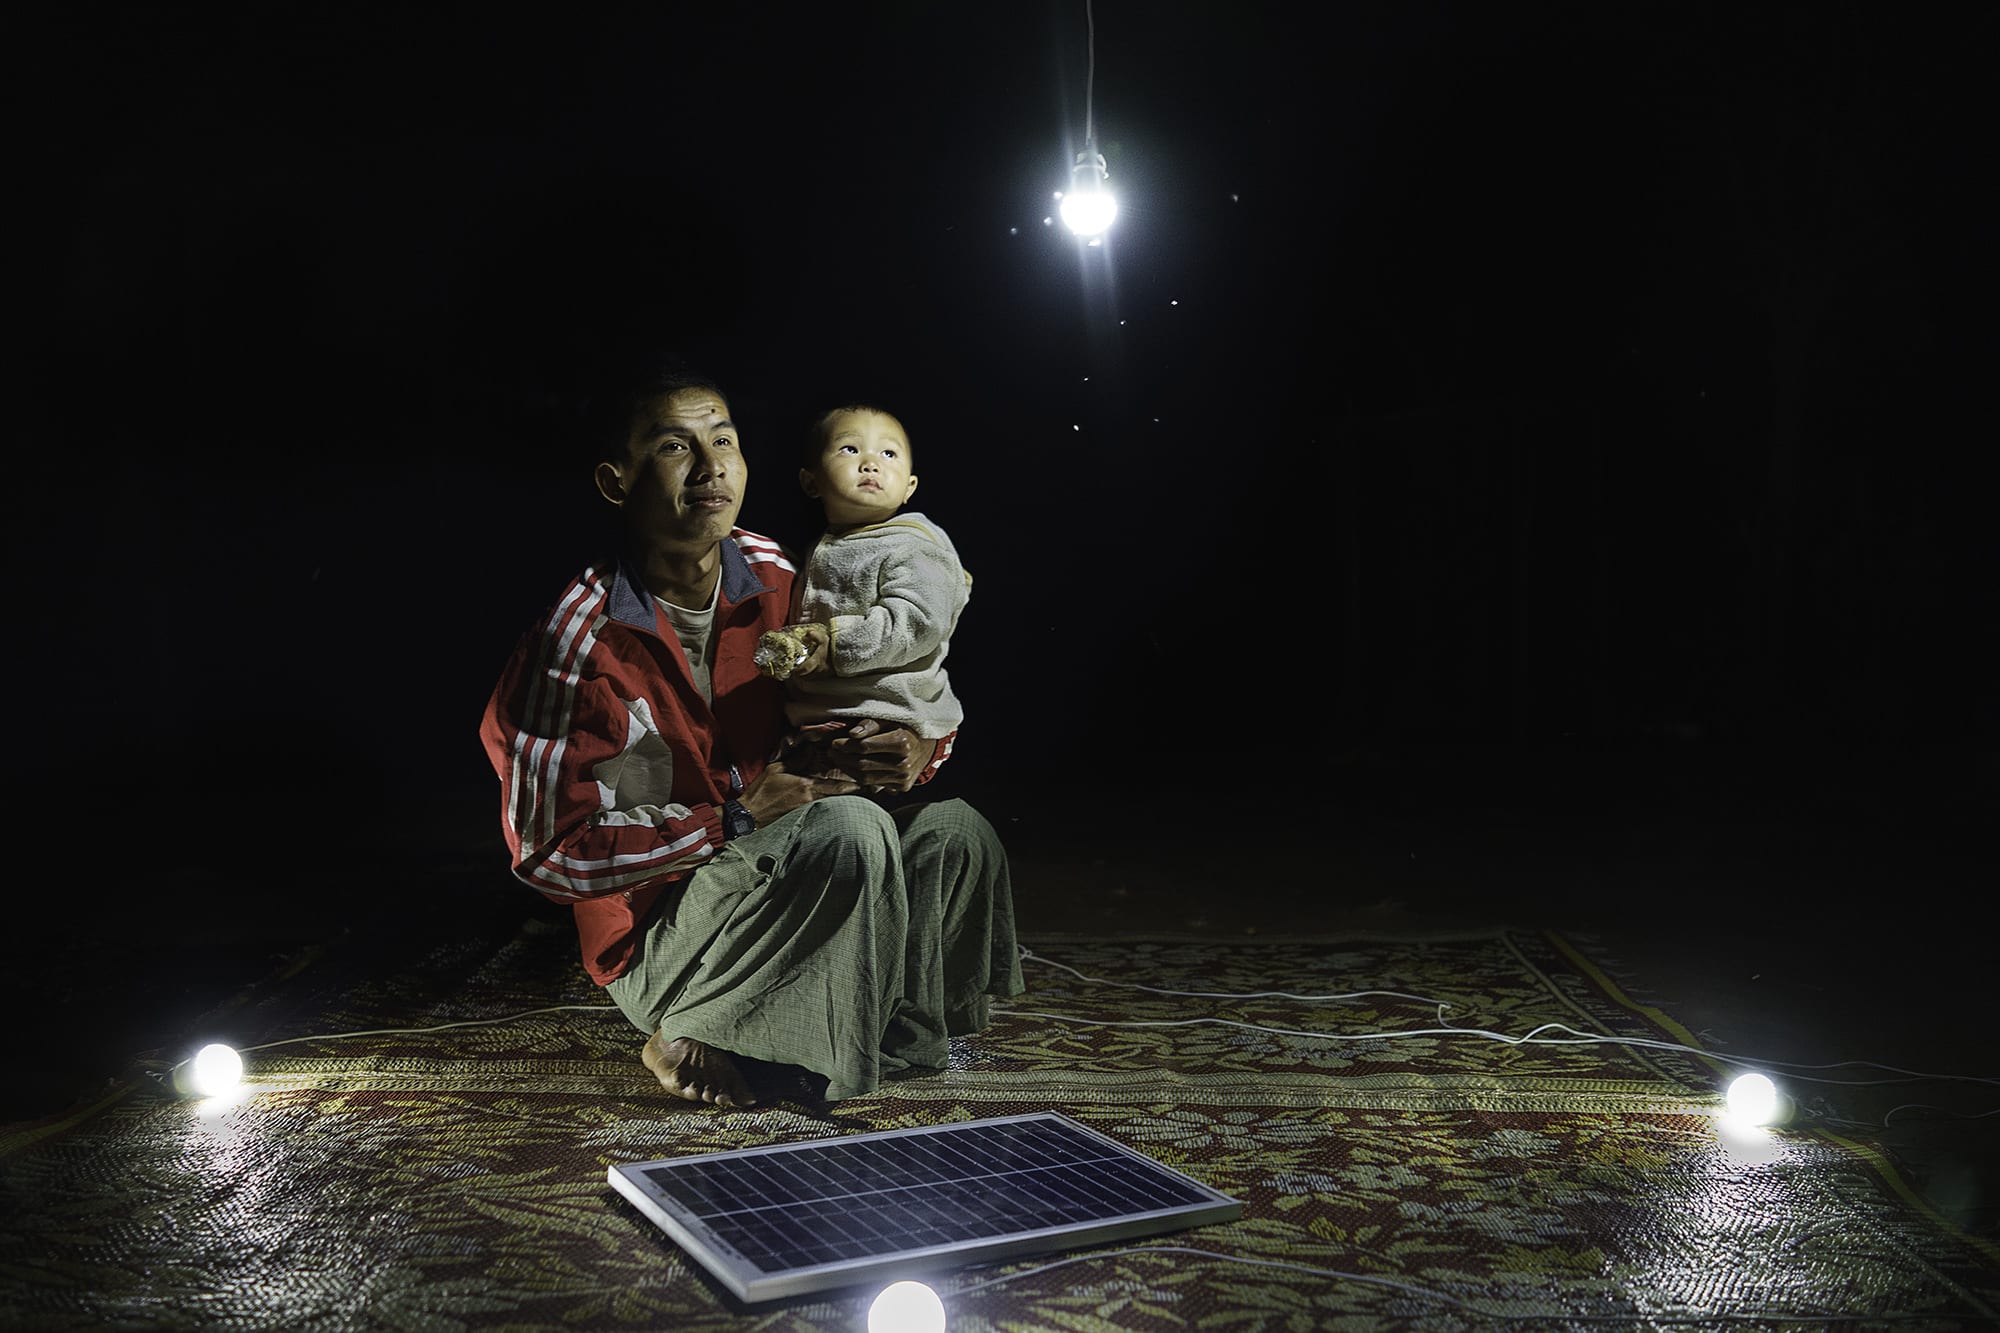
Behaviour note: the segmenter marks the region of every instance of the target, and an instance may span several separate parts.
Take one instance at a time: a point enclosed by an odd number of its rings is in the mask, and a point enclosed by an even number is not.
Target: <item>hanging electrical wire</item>
[[[1105,159],[1096,148],[1094,118],[1095,27],[1092,0],[1085,0],[1087,56],[1084,141],[1072,167],[1070,189],[1062,194],[1059,210],[1065,224],[1078,236],[1092,238],[1092,245],[1109,228],[1117,213],[1117,203],[1108,186],[1108,171]]]

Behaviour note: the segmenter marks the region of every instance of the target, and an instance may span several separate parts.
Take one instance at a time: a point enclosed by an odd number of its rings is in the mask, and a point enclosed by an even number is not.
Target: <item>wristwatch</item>
[[[755,831],[758,826],[757,821],[738,800],[732,799],[725,801],[721,808],[725,839],[735,839]]]

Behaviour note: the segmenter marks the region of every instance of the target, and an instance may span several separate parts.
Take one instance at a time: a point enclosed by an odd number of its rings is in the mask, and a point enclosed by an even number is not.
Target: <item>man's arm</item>
[[[482,727],[484,745],[503,785],[503,825],[517,877],[553,900],[572,901],[634,889],[696,867],[721,849],[726,837],[720,804],[674,800],[676,753],[644,698],[626,700],[601,667],[616,667],[615,657],[598,640],[592,600],[586,596],[567,612],[561,609],[517,652],[490,699]],[[816,777],[789,772],[782,763],[772,763],[737,798],[761,825],[819,797],[856,791],[859,785],[841,776]]]
[[[603,614],[608,588],[588,575],[520,642],[489,699],[481,728],[482,742],[502,784],[503,828],[518,877],[550,898],[569,901],[637,888],[700,863],[723,846],[720,805],[675,801],[675,748],[659,730],[641,672],[619,656],[617,632]]]
[[[481,737],[502,784],[503,828],[517,877],[549,898],[567,901],[631,889],[701,862],[721,848],[723,832],[719,805],[672,803],[662,779],[670,779],[672,756],[643,709],[622,702],[607,681],[585,674],[584,663],[551,661],[552,643],[545,642],[511,665],[490,699]]]
[[[854,793],[860,789],[860,784],[840,775],[820,775],[794,772],[780,759],[767,764],[756,780],[749,785],[738,800],[761,827],[795,809],[826,796]]]

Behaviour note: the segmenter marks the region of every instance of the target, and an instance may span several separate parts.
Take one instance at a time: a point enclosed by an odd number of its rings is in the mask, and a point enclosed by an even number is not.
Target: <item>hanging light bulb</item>
[[[1095,27],[1093,5],[1085,0],[1087,31],[1087,67],[1083,150],[1077,154],[1071,172],[1070,189],[1060,193],[1059,212],[1065,224],[1078,236],[1089,238],[1090,245],[1101,245],[1101,238],[1116,216],[1117,204],[1107,185],[1108,171],[1105,159],[1096,149],[1094,122]]]
[[[1087,141],[1084,151],[1078,154],[1072,172],[1071,188],[1062,198],[1059,211],[1066,225],[1078,236],[1099,236],[1108,229],[1117,214],[1117,204],[1107,185],[1108,174],[1104,157]]]

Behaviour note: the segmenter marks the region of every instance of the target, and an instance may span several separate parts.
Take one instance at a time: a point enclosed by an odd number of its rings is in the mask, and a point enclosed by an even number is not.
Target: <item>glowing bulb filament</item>
[[[1060,211],[1065,224],[1075,233],[1081,236],[1096,236],[1106,231],[1115,218],[1117,210],[1116,201],[1107,190],[1070,193],[1063,200]]]
[[[1078,154],[1072,173],[1072,187],[1067,193],[1059,192],[1059,211],[1066,225],[1078,236],[1098,236],[1108,229],[1117,214],[1117,204],[1106,183],[1107,171],[1103,156],[1095,151],[1094,146],[1086,144],[1084,151]]]

